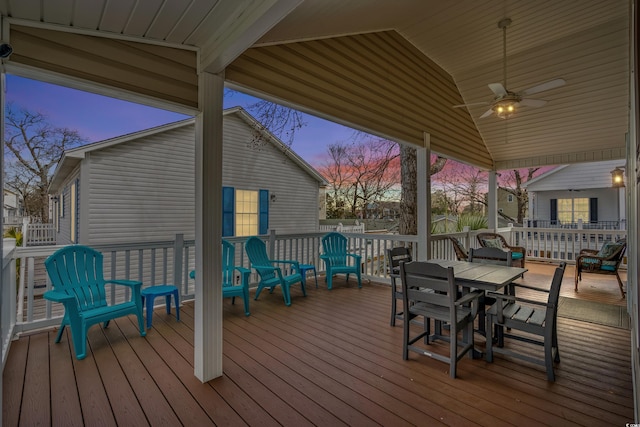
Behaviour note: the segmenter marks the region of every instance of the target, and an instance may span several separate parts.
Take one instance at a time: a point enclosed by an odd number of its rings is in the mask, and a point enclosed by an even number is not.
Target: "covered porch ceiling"
[[[162,67],[162,59],[169,61],[167,50],[143,49],[146,60],[155,54],[161,61],[145,61],[140,67],[154,70],[154,83],[113,85],[121,89],[192,107],[196,105],[193,90],[198,71],[225,72],[231,84],[375,134],[422,145],[422,130],[432,134],[432,148],[439,153],[487,168],[505,169],[541,165],[625,158],[629,100],[629,0],[546,1],[508,0],[461,0],[445,2],[437,0],[246,0],[135,2],[129,0],[61,1],[0,0],[0,11],[10,26],[41,27],[89,36],[103,36],[128,49],[137,41],[162,45],[168,49],[192,51],[195,59],[183,56],[170,59],[171,67]],[[530,97],[549,101],[541,108],[525,107],[507,121],[496,117],[478,118],[488,108],[485,104],[454,110],[452,104],[492,101],[493,95],[487,84],[503,82],[502,33],[496,23],[506,17],[513,19],[507,33],[507,88],[515,92],[558,77],[566,80],[566,85]],[[31,68],[47,69],[47,63],[21,60],[21,46],[17,44],[7,69],[22,72]],[[59,66],[48,70],[91,81],[95,78],[82,70],[71,71]],[[333,89],[348,83],[356,88],[353,99]],[[348,56],[366,72],[362,74],[347,67],[343,56]],[[110,75],[94,79],[103,87],[111,86]],[[262,70],[270,79],[251,79],[251,72]],[[286,70],[302,65],[302,73],[291,73]],[[165,86],[172,92],[165,96],[156,88]],[[115,49],[106,54],[106,59],[118,57]],[[5,25],[2,36],[12,41]],[[99,55],[94,48],[83,55]],[[161,74],[167,69],[170,85]],[[134,72],[121,78],[136,78]],[[63,51],[68,54],[74,40]]]

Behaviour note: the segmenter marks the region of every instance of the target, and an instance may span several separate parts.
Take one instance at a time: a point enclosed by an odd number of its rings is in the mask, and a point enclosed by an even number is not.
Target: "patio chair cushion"
[[[485,247],[496,248],[502,249],[503,248],[502,241],[499,239],[483,239]]]
[[[597,256],[603,258],[607,258],[614,254],[624,243],[616,242],[612,242],[610,241],[605,243],[597,254]],[[615,261],[614,264],[612,265],[615,265]]]
[[[596,265],[600,264],[600,269],[610,271],[615,271],[617,262],[615,261],[600,261],[599,259],[591,258],[583,258],[582,263],[587,265],[584,266],[586,270],[594,269]]]

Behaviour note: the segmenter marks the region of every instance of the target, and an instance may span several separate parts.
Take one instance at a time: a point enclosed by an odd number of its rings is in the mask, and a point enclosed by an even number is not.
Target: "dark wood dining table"
[[[427,262],[436,263],[444,267],[453,267],[456,281],[462,286],[466,287],[495,292],[503,288],[521,276],[528,271],[526,268],[514,267],[510,267],[499,265],[479,263],[474,263],[465,261],[432,259]]]

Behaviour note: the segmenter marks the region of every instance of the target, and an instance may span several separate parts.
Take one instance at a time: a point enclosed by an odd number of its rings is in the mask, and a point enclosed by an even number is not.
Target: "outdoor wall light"
[[[11,45],[7,43],[3,42],[0,41],[0,58],[5,59],[9,57],[13,51],[13,49]]]
[[[612,180],[612,187],[617,188],[624,187],[624,167],[616,167],[612,172],[611,170]]]
[[[270,196],[270,198],[271,202],[275,202],[277,199],[277,198],[276,194],[273,194],[273,192]]]

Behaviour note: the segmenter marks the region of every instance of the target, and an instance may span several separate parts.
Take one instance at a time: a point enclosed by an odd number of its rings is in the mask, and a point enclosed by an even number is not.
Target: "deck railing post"
[[[173,251],[174,257],[174,273],[173,284],[180,289],[182,289],[182,280],[183,258],[184,238],[184,234],[176,234],[175,238]]]
[[[271,229],[270,231],[269,229],[268,249],[268,253],[270,258],[276,258],[275,248],[276,242],[276,234],[275,230]]]

